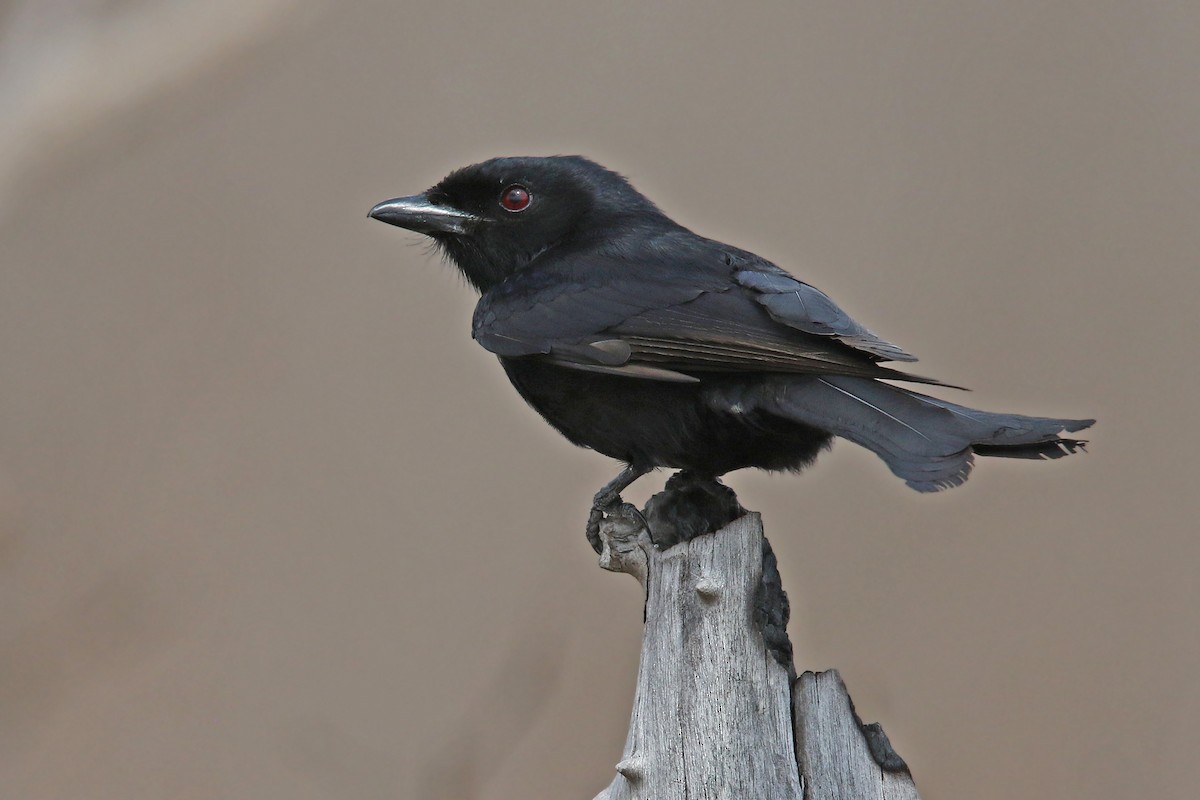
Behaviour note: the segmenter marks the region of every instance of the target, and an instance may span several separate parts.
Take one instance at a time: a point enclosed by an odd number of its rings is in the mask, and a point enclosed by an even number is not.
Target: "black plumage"
[[[960,406],[882,381],[946,384],[880,364],[917,360],[853,320],[825,294],[752,253],[698,236],[674,222],[618,175],[582,157],[498,158],[456,171],[423,194],[387,201],[371,210],[374,218],[430,235],[482,295],[473,317],[473,338],[498,357],[520,395],[570,441],[625,462],[628,468],[597,495],[589,526],[592,537],[602,512],[633,479],[656,467],[673,467],[714,478],[734,469],[800,470],[838,435],[870,449],[915,490],[930,491],[960,485],[969,475],[974,455],[1053,458],[1077,451],[1082,443],[1061,435],[1087,428],[1093,421],[989,413]]]

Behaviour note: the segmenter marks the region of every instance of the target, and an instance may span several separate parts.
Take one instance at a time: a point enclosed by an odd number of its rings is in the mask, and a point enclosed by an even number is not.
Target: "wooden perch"
[[[910,799],[919,797],[906,767],[877,725],[862,725],[836,671],[795,675],[790,662],[790,647],[767,646],[786,624],[786,596],[763,582],[765,560],[769,579],[774,571],[758,513],[744,513],[714,533],[698,535],[662,550],[654,544],[640,514],[624,505],[601,525],[601,567],[634,575],[646,592],[645,628],[631,724],[614,780],[595,800],[689,800],[696,798],[788,800]],[[771,602],[776,604],[777,633],[761,631],[772,623]],[[658,535],[652,507],[645,512]]]

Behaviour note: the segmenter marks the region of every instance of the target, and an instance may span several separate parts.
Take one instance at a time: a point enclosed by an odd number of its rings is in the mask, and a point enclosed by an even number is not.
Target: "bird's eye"
[[[532,200],[532,196],[524,186],[517,184],[513,184],[504,189],[500,196],[499,203],[506,210],[512,212],[519,212],[525,210],[530,204]]]

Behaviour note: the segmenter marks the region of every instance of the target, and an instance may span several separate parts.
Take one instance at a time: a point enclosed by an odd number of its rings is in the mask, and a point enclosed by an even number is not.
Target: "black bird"
[[[871,450],[913,489],[925,492],[956,486],[968,479],[974,455],[1055,458],[1080,450],[1083,443],[1060,435],[1089,427],[1095,420],[1042,418],[975,410],[882,382],[886,380],[949,385],[880,365],[886,361],[914,362],[916,358],[855,322],[825,294],[752,253],[699,236],[670,219],[621,176],[581,156],[497,158],[457,170],[423,194],[383,201],[369,212],[372,218],[428,235],[482,295],[473,317],[473,338],[497,356],[520,395],[570,441],[624,462],[627,467],[596,495],[587,528],[595,547],[599,522],[629,484],[656,467],[678,468],[709,479],[742,467],[799,471],[838,435]]]

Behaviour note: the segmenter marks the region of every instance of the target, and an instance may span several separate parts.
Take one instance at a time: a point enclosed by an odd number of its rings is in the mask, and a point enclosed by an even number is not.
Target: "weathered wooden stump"
[[[595,800],[689,800],[700,798],[791,800],[918,799],[910,773],[877,725],[862,724],[836,671],[795,675],[786,638],[787,607],[758,513],[746,513],[732,500],[740,516],[712,534],[670,530],[666,541],[682,540],[659,550],[639,514],[627,505],[603,522],[601,567],[637,577],[646,594],[645,628],[631,724],[616,777]],[[648,506],[646,516],[662,542],[655,520],[657,510]]]

